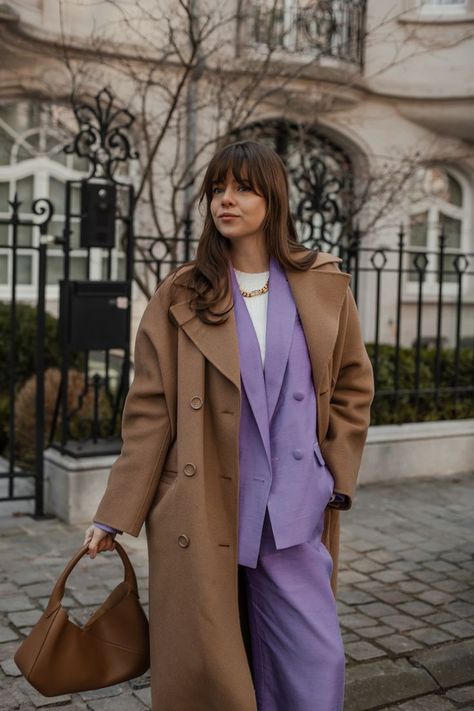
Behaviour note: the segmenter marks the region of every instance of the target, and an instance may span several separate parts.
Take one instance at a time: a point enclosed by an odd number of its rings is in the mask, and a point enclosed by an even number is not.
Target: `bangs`
[[[208,174],[207,187],[206,191],[208,195],[212,195],[212,189],[215,184],[223,184],[230,170],[237,182],[249,185],[253,191],[264,197],[263,182],[259,164],[251,154],[249,155],[244,146],[240,145],[230,145],[210,164]]]

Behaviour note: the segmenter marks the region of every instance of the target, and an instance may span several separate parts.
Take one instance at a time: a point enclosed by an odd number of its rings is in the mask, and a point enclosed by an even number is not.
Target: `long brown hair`
[[[282,266],[300,270],[308,270],[315,261],[318,252],[306,248],[298,242],[295,226],[290,212],[289,201],[288,178],[284,164],[276,152],[266,144],[250,140],[244,140],[225,145],[216,152],[208,165],[199,194],[199,207],[206,198],[206,213],[193,267],[174,278],[173,286],[185,286],[194,292],[190,306],[203,323],[223,323],[232,307],[230,296],[231,289],[228,271],[231,242],[218,231],[214,223],[210,209],[214,183],[224,183],[229,169],[237,181],[247,184],[257,193],[266,199],[267,207],[262,227],[268,254],[273,256]],[[229,308],[219,312],[212,311],[212,307],[224,297],[229,301]]]

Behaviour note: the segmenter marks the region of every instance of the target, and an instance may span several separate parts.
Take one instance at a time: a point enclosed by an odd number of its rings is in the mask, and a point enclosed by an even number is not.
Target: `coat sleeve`
[[[370,407],[374,397],[374,381],[372,364],[365,347],[361,330],[358,312],[352,291],[349,286],[341,312],[339,332],[335,347],[334,371],[336,379],[329,407],[329,422],[327,434],[321,446],[324,458],[335,478],[335,491],[345,495],[346,499],[338,508],[351,509],[364,447],[370,422]]]
[[[167,336],[170,326],[167,316],[167,308],[159,288],[148,304],[139,325],[134,348],[134,378],[125,401],[122,418],[122,447],[120,455],[111,468],[105,491],[93,518],[109,526],[137,537],[140,531],[154,497],[171,441],[172,426],[163,382],[162,361],[159,350],[169,347],[170,340]]]

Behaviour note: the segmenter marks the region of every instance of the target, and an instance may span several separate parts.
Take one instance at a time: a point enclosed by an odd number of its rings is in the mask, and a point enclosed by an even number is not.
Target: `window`
[[[453,262],[457,254],[469,251],[467,241],[467,219],[464,193],[461,181],[449,171],[439,166],[418,168],[413,180],[411,196],[409,243],[411,252],[408,256],[408,268],[412,270],[407,275],[408,282],[419,282],[419,274],[415,267],[416,252],[427,253],[428,263],[423,279],[426,285],[436,285],[438,281],[439,261],[439,236],[442,231],[445,236],[445,250],[443,268],[443,283],[457,283],[458,278]]]
[[[365,0],[338,0],[316,3],[305,0],[257,0],[249,2],[248,27],[250,45],[270,47],[274,50],[281,49],[291,53],[313,55],[329,56],[358,64],[362,62],[362,45],[364,32]]]
[[[35,220],[31,212],[32,204],[38,198],[49,198],[54,206],[54,216],[50,223],[49,234],[61,236],[65,221],[65,185],[67,180],[79,180],[88,173],[88,161],[64,152],[62,147],[70,141],[77,127],[70,108],[56,105],[47,105],[34,101],[22,101],[0,106],[0,218],[8,222],[11,212],[8,203],[16,193],[21,203],[20,212],[22,219]],[[18,291],[18,297],[31,298],[35,293],[37,285],[37,251],[31,248],[39,245],[39,228],[20,226],[18,234],[18,249],[16,262]],[[85,250],[79,248],[79,217],[72,220],[70,275],[72,279],[103,279],[109,271],[103,267],[109,261],[102,256],[109,253],[101,249],[91,250],[90,261]],[[10,225],[0,224],[0,298],[8,298],[11,292],[13,264],[12,239],[12,229]],[[58,281],[63,278],[64,261],[62,248],[50,246],[48,250],[47,283],[50,297],[57,295]],[[111,278],[117,278],[117,272],[123,272],[124,259],[122,254],[112,249]],[[78,185],[72,187],[72,212],[79,213],[80,189]]]
[[[465,0],[424,0],[420,9],[422,14],[456,14],[463,13],[466,9],[466,4]]]

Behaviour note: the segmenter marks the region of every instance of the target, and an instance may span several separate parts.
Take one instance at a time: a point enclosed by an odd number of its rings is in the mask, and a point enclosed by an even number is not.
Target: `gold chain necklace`
[[[246,298],[250,298],[254,296],[260,295],[265,293],[268,292],[269,288],[269,279],[268,279],[264,286],[258,289],[257,289],[250,291],[245,291],[240,289],[241,294]]]

